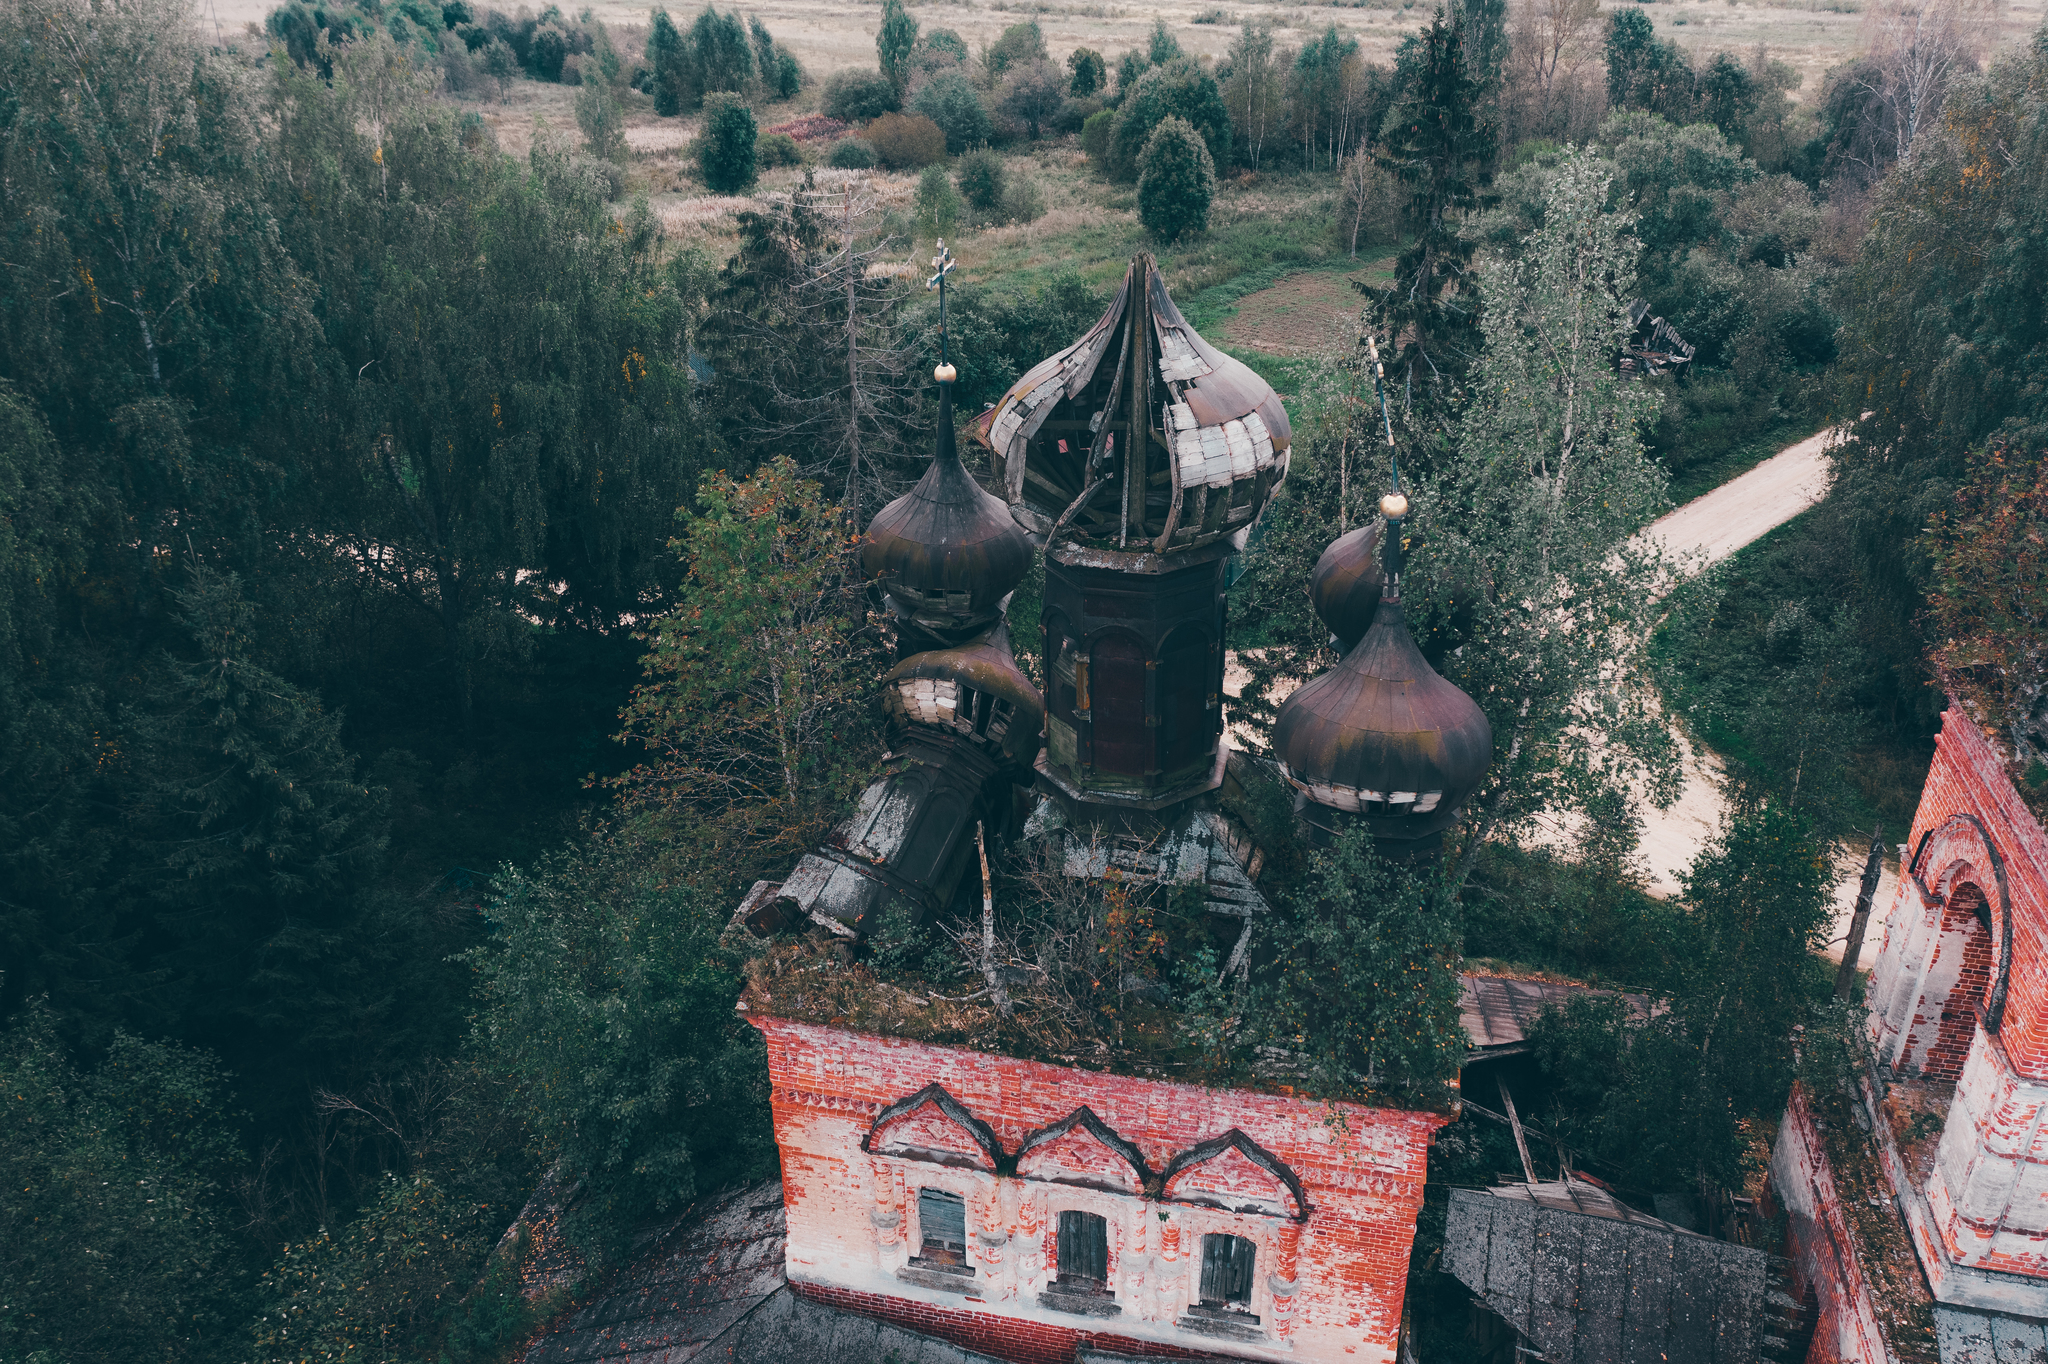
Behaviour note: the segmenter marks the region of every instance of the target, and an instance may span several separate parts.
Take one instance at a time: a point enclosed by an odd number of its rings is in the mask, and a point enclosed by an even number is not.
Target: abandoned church
[[[881,682],[890,749],[851,814],[780,882],[757,882],[733,916],[770,954],[738,1007],[765,1041],[781,1180],[709,1200],[645,1236],[629,1266],[539,1335],[525,1364],[712,1360],[1118,1361],[1139,1358],[1379,1361],[1406,1359],[1408,1288],[1432,1140],[1465,1109],[1514,1126],[1523,1177],[1449,1197],[1440,1265],[1470,1292],[1474,1359],[1580,1361],[1941,1360],[1949,1364],[2048,1359],[2048,1103],[2048,844],[1970,720],[1950,709],[1868,993],[1868,1061],[1852,1094],[1795,1094],[1777,1139],[1766,1209],[1787,1229],[1780,1256],[1629,1205],[1570,1164],[1543,1178],[1497,1065],[1528,1050],[1522,1028],[1577,986],[1465,977],[1466,1085],[1378,1106],[1318,1093],[1280,1059],[1229,1083],[1197,1083],[1134,1043],[1002,1044],[940,1026],[959,1000],[880,987],[852,963],[901,926],[987,913],[991,856],[1024,857],[1051,895],[1170,893],[1216,926],[1214,966],[1227,978],[1258,952],[1274,808],[1309,849],[1361,827],[1391,863],[1427,863],[1490,765],[1494,738],[1480,707],[1428,664],[1401,604],[1404,493],[1389,488],[1379,518],[1330,544],[1305,588],[1342,661],[1287,697],[1268,754],[1233,750],[1223,717],[1225,572],[1288,471],[1290,424],[1273,390],[1185,323],[1149,257],[1138,256],[1099,323],[1029,371],[968,429],[985,445],[994,493],[975,480],[956,448],[951,366],[940,365],[938,446],[920,483],[872,519],[861,563],[886,612],[896,660]],[[1008,610],[1039,562],[1045,676],[1034,681],[1011,651]],[[971,999],[999,1024],[1021,979],[992,960]],[[554,1209],[545,1190],[523,1220],[540,1238]]]

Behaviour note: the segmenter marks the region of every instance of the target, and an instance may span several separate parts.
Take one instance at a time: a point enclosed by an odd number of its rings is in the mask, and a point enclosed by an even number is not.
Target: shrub
[[[944,158],[946,151],[946,138],[934,120],[920,114],[886,114],[869,123],[862,136],[873,147],[880,164],[891,169],[913,169],[928,166]]]
[[[1006,182],[1001,205],[1001,216],[1006,222],[1025,223],[1034,221],[1045,213],[1045,205],[1036,181],[1027,177],[1012,177]]]
[[[1103,54],[1087,48],[1077,48],[1067,57],[1066,66],[1070,74],[1068,93],[1078,99],[1095,96],[1107,88],[1107,67]]]
[[[800,165],[803,161],[802,151],[795,139],[786,133],[776,132],[763,132],[756,139],[756,162],[761,169]]]
[[[1081,130],[1081,145],[1097,172],[1106,176],[1109,172],[1109,154],[1117,110],[1104,108],[1086,117]]]
[[[1063,101],[1050,124],[1055,133],[1074,134],[1082,131],[1088,119],[1103,109],[1103,103],[1098,97],[1070,98]]]
[[[511,82],[517,74],[519,68],[516,56],[510,46],[501,39],[493,37],[483,50],[481,65],[486,75],[496,84],[501,102],[505,99]]]
[[[921,175],[915,198],[915,203],[919,225],[928,236],[941,237],[952,231],[961,209],[961,201],[943,167],[931,164]]]
[[[1040,136],[1042,128],[1049,127],[1065,99],[1062,79],[1050,62],[1040,59],[1012,67],[1003,78],[999,103],[1006,116],[1022,124],[1034,141]]]
[[[828,116],[852,124],[866,123],[885,114],[897,112],[901,106],[895,86],[878,71],[841,70],[828,77],[823,86],[821,107]]]
[[[912,102],[913,109],[926,117],[944,132],[946,152],[953,155],[990,140],[994,125],[978,91],[959,71],[949,71],[935,77],[924,85]]]
[[[707,98],[703,130],[698,140],[698,158],[704,184],[715,193],[734,194],[744,190],[755,181],[757,170],[756,154],[757,124],[751,110],[730,93],[718,93]]]
[[[993,213],[1001,207],[1006,185],[1005,169],[1002,157],[985,148],[967,154],[960,159],[957,170],[957,184],[968,205],[984,214]]]
[[[546,25],[536,31],[531,42],[530,63],[534,75],[539,79],[551,82],[560,81],[564,64],[569,54],[568,44],[563,31],[553,25]]]
[[[869,169],[874,167],[877,161],[876,150],[872,143],[860,138],[847,138],[834,144],[827,156],[827,165],[837,169]]]
[[[1184,58],[1184,53],[1162,18],[1156,18],[1154,28],[1149,38],[1147,55],[1150,65],[1157,67]]]
[[[1046,59],[1048,55],[1041,29],[1036,22],[1028,20],[1007,28],[987,50],[984,57],[985,68],[991,80],[999,78],[1012,67]]]
[[[627,153],[621,108],[609,85],[599,81],[592,81],[581,88],[575,100],[575,117],[593,155],[604,160],[616,162],[623,161]]]
[[[1215,189],[1214,161],[1204,140],[1192,124],[1177,116],[1168,116],[1156,126],[1141,155],[1138,199],[1140,220],[1156,239],[1166,243],[1205,232]]]
[[[802,89],[804,74],[801,64],[788,50],[776,49],[773,79],[770,83],[777,97],[785,100],[794,98]]]
[[[479,89],[485,82],[465,43],[445,43],[438,56],[438,63],[442,71],[446,88],[450,94],[463,94]]]
[[[1112,178],[1128,181],[1139,173],[1139,159],[1154,129],[1167,117],[1179,117],[1193,126],[1205,140],[1213,165],[1227,165],[1231,146],[1231,120],[1214,77],[1190,59],[1179,58],[1147,71],[1122,102],[1113,132],[1108,160]]]

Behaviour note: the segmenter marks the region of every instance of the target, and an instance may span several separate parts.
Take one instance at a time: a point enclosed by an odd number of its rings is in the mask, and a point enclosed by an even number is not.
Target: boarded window
[[[1057,1248],[1059,1282],[1064,1286],[1101,1289],[1107,1278],[1107,1241],[1105,1220],[1100,1216],[1082,1211],[1062,1211],[1059,1217]]]
[[[963,1200],[959,1195],[927,1188],[919,1191],[918,1209],[922,1240],[921,1254],[924,1258],[940,1260],[952,1264],[964,1264],[966,1255],[965,1213]]]
[[[1204,1237],[1200,1292],[1201,1303],[1207,1307],[1248,1306],[1251,1299],[1255,1246],[1249,1239],[1226,1234],[1209,1234]]]

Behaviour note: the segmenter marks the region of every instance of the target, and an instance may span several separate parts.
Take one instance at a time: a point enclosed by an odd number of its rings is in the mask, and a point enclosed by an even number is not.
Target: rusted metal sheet
[[[999,617],[1001,603],[1030,570],[1033,548],[1001,499],[983,490],[961,463],[956,446],[949,384],[942,384],[936,454],[923,477],[912,490],[884,507],[869,525],[861,556],[864,574],[881,584],[896,614],[944,643],[958,643],[990,627]]]
[[[1135,256],[1112,305],[1078,342],[1032,367],[976,425],[976,435],[993,451],[1016,521],[1053,538],[1168,556],[1239,534],[1255,519],[1285,476],[1292,433],[1280,399],[1252,370],[1208,344],[1180,315],[1151,256]]]

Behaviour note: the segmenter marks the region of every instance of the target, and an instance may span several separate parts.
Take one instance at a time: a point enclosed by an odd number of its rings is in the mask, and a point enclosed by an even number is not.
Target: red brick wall
[[[1976,1034],[1979,1011],[1986,1001],[1993,965],[1992,941],[1976,914],[1984,897],[1972,887],[1966,887],[1951,898],[1943,913],[1942,952],[1961,948],[1960,970],[1944,999],[1930,999],[1925,1007],[1939,1011],[1935,1019],[1935,1040],[1927,1051],[1920,1070],[1929,1078],[1953,1082],[1960,1078],[1968,1050]]]
[[[1788,1219],[1787,1256],[1793,1264],[1796,1293],[1813,1286],[1819,1309],[1817,1329],[1805,1364],[1872,1364],[1889,1358],[1861,1261],[1859,1243],[1844,1218],[1840,1197],[1803,1089],[1795,1086],[1779,1131],[1771,1168],[1771,1192]]]
[[[2048,1079],[2048,837],[2015,792],[1996,753],[1958,707],[1952,705],[1945,715],[1935,755],[1907,843],[1909,855],[1918,852],[1917,878],[1935,894],[1946,896],[1966,882],[1980,887],[1990,900],[1996,931],[2003,933],[1996,873],[1975,825],[1980,823],[2002,862],[2013,916],[2012,966],[2001,1043],[2016,1073],[2031,1079]],[[1896,921],[1888,927],[1886,949],[1906,927]],[[1923,835],[1935,831],[1922,852]]]
[[[1253,1310],[1272,1339],[1253,1352],[1282,1348],[1300,1360],[1392,1360],[1430,1140],[1447,1116],[1110,1075],[755,1015],[766,1040],[789,1223],[788,1269],[793,1282],[888,1303],[888,1313],[940,1313],[959,1330],[995,1333],[951,1338],[1009,1359],[1070,1358],[1075,1340],[1098,1331],[1153,1352],[1229,1352],[1241,1346],[1192,1335],[1176,1324],[1194,1294],[1204,1233],[1244,1234],[1259,1247]],[[1212,1180],[1187,1180],[1191,1201],[1153,1200],[1047,1181],[991,1176],[945,1154],[944,1124],[921,1123],[927,1155],[906,1155],[892,1122],[888,1155],[866,1152],[861,1145],[881,1109],[935,1082],[974,1116],[992,1128],[1006,1156],[1014,1156],[1023,1137],[1086,1106],[1142,1153],[1154,1177],[1178,1154],[1234,1128],[1288,1166],[1304,1186],[1310,1210],[1306,1219],[1201,1206],[1203,1184],[1245,1188],[1247,1205],[1286,1206],[1236,1152],[1221,1157]],[[1057,1215],[1064,1207],[1094,1212],[1107,1220],[1113,1287],[1124,1314],[1099,1323],[1042,1307],[1036,1299],[1051,1269]],[[917,1188],[939,1187],[966,1199],[976,1301],[907,1283],[896,1275],[917,1247]]]
[[[1073,1364],[1077,1348],[1084,1346],[1132,1355],[1186,1359],[1214,1355],[1216,1348],[1186,1348],[1116,1334],[1019,1320],[995,1313],[950,1309],[940,1305],[819,1284],[796,1283],[793,1291],[827,1305],[888,1321],[907,1329],[939,1337],[967,1349],[1026,1364]],[[834,1361],[807,1361],[800,1364],[838,1364]]]

